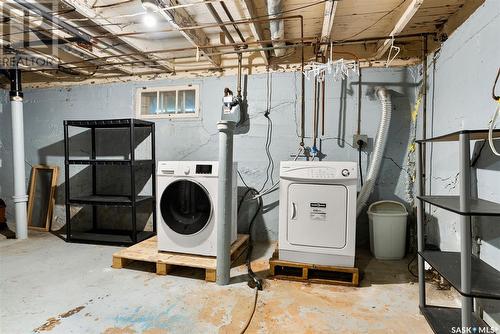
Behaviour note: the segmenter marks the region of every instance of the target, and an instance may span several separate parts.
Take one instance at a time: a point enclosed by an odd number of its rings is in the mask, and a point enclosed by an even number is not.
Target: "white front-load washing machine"
[[[353,162],[305,161],[282,161],[280,167],[279,252],[279,258],[283,260],[315,264],[353,267],[355,256],[356,210],[357,164]]]
[[[186,161],[159,161],[157,171],[157,212],[158,222],[157,233],[159,251],[175,252],[211,256],[216,256],[217,250],[217,227],[218,175],[218,162]],[[231,243],[235,241],[237,236],[237,163],[234,163],[232,177],[232,216]]]

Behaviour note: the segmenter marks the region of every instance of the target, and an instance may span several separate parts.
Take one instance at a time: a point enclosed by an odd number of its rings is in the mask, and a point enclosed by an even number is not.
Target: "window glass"
[[[141,114],[144,115],[149,115],[156,114],[158,113],[157,108],[157,92],[144,92],[142,93],[141,94]]]
[[[164,91],[159,93],[160,95],[160,108],[162,113],[164,113],[171,114],[176,112],[176,91]]]
[[[143,88],[138,90],[138,98],[137,113],[138,117],[149,118],[195,118],[199,116],[199,102],[197,99],[197,94],[198,86],[165,87],[160,87],[156,89],[152,88]]]
[[[178,112],[181,113],[195,113],[196,111],[196,103],[195,90],[180,90],[179,93],[179,101],[178,108],[179,108]]]

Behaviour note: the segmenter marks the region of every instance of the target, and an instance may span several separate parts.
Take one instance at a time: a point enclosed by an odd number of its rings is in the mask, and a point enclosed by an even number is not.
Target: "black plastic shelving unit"
[[[472,198],[470,189],[471,185],[470,177],[471,171],[470,140],[488,140],[488,130],[463,130],[441,136],[417,141],[417,208],[418,263],[419,275],[419,305],[422,313],[435,333],[451,333],[452,328],[481,327],[488,327],[476,314],[473,309],[473,298],[500,299],[500,272],[472,254],[471,221],[471,216],[500,216],[500,204],[477,198]],[[460,179],[459,196],[440,196],[423,194],[423,187],[425,175],[422,169],[422,146],[432,142],[459,142]],[[425,250],[424,245],[424,221],[425,213],[424,202],[460,215],[460,252],[448,252]],[[428,263],[462,295],[462,304],[460,308],[441,307],[427,304],[425,294],[425,266],[424,262]],[[500,130],[494,130],[493,137],[500,138]]]
[[[66,232],[66,241],[73,242],[119,245],[131,245],[146,239],[156,234],[156,207],[155,190],[156,184],[155,161],[155,123],[134,119],[110,119],[106,120],[64,120],[65,176]],[[128,159],[99,159],[97,155],[96,142],[96,130],[102,131],[118,128],[129,130],[128,134],[129,154]],[[116,166],[116,168],[129,168],[130,176],[130,194],[98,194],[97,189],[97,166]],[[100,207],[130,207],[131,223],[130,229],[100,229],[96,209]],[[91,156],[87,159],[70,159],[69,127],[77,127],[90,129],[91,135]],[[92,193],[79,195],[70,193],[70,165],[87,165],[91,167]],[[72,231],[70,210],[71,206],[86,206],[92,206],[92,229],[87,231]],[[138,128],[148,128],[151,141],[151,159],[135,160],[135,135]],[[151,166],[152,190],[151,195],[136,195],[136,168],[140,166]],[[153,231],[137,231],[137,206],[150,202],[153,221]]]

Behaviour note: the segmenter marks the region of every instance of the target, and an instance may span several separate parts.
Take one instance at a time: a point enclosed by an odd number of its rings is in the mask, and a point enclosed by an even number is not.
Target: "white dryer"
[[[283,161],[280,165],[280,201],[279,224],[279,258],[283,260],[324,265],[344,266],[353,267],[355,256],[356,210],[357,164],[353,162],[305,161]]]
[[[218,162],[184,161],[159,161],[157,171],[157,209],[158,225],[157,229],[158,239],[158,250],[163,251],[185,253],[212,256],[216,256],[217,236],[217,223],[218,177]],[[237,163],[234,163],[232,183],[232,224],[231,243],[235,241],[237,236]]]

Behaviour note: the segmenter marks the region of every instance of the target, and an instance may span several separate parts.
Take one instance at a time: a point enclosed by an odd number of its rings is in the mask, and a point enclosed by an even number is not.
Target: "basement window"
[[[173,118],[177,119],[186,118],[199,118],[199,87],[196,85],[189,85],[187,86],[164,87],[146,88],[141,88],[137,90],[137,118]]]

